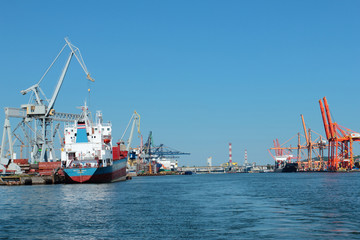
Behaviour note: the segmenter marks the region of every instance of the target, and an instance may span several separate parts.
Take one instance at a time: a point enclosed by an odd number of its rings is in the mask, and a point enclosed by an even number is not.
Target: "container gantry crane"
[[[165,144],[160,144],[160,145],[155,147],[152,152],[152,157],[157,159],[168,158],[179,158],[180,155],[190,155],[190,153],[184,152],[179,151],[164,145]]]
[[[320,171],[325,170],[325,166],[323,160],[323,152],[326,147],[327,147],[327,143],[324,139],[324,137],[317,133],[311,130],[310,127],[308,130],[306,127],[304,117],[301,113],[301,118],[305,137],[306,143],[303,148],[307,148],[307,162],[306,167],[302,168],[311,171]],[[313,142],[312,138],[313,133],[317,135],[318,136]],[[313,161],[313,154],[320,160],[317,161]],[[301,169],[302,165],[299,161],[298,165]]]
[[[165,144],[155,145],[153,141],[152,131],[150,131],[148,138],[146,142],[141,149],[141,155],[140,157],[145,160],[144,164],[148,164],[149,168],[148,172],[153,173],[154,171],[156,172],[154,168],[159,160],[172,159],[179,158],[181,154],[182,155],[190,155],[190,153],[184,152],[179,151],[164,145]]]
[[[274,147],[268,149],[269,153],[274,160],[276,165],[280,165],[286,163],[291,163],[295,158],[298,166],[298,171],[320,171],[324,170],[325,166],[323,159],[323,150],[327,148],[327,143],[321,135],[314,131],[306,127],[305,121],[303,115],[300,115],[301,117],[304,132],[304,136],[300,132],[295,135],[280,145],[278,139],[273,140]],[[297,155],[293,154],[293,150],[297,150]],[[312,139],[312,136],[317,136],[315,140]],[[295,139],[297,135],[297,144],[295,144]],[[305,142],[301,137],[302,135],[305,139]],[[270,151],[274,150],[274,154]],[[288,143],[293,143],[293,147],[291,144]]]
[[[326,97],[321,100],[320,98],[319,103],[322,117],[326,136],[329,142],[328,155],[328,170],[331,171],[346,170],[348,171],[352,169],[354,165],[353,148],[353,141],[360,141],[360,133],[355,132],[338,124],[332,120],[328,103]]]

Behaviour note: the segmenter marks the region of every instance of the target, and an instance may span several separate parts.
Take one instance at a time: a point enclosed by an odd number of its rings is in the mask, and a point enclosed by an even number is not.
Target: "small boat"
[[[61,159],[66,183],[105,183],[126,180],[126,172],[127,152],[124,146],[117,142],[117,146],[112,146],[112,137],[111,139],[112,128],[111,123],[103,123],[102,115],[100,111],[97,112],[96,117],[96,121],[94,124],[91,120],[90,113],[86,105],[82,107],[82,112],[79,119],[78,119],[72,124],[65,126],[64,133],[64,146],[61,153]]]

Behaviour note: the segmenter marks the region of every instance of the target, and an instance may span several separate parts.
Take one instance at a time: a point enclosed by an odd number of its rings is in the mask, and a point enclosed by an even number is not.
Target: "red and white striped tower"
[[[247,155],[247,151],[245,148],[245,154],[244,158],[245,156],[244,160],[244,164],[245,166],[248,165]]]
[[[229,166],[232,166],[232,145],[233,144],[229,143]]]

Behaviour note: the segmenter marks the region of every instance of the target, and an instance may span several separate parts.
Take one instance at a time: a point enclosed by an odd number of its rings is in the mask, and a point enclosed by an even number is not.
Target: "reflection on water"
[[[279,174],[269,173],[267,174],[231,174],[149,177],[137,177],[130,181],[109,184],[57,185],[0,187],[1,200],[0,205],[0,238],[39,239],[90,239],[247,239],[267,238],[274,239],[334,239],[349,239],[360,238],[359,189],[360,173],[299,173]]]

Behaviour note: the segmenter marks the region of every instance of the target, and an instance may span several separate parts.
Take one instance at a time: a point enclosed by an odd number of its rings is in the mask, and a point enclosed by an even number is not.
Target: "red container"
[[[28,159],[14,159],[13,161],[15,164],[22,165],[28,164]]]
[[[60,161],[58,162],[40,162],[39,165],[39,170],[51,170],[56,169],[60,167],[61,167],[61,163]]]
[[[39,170],[38,172],[40,176],[51,176],[53,174],[53,170]]]
[[[120,147],[118,146],[113,146],[112,150],[113,154],[113,159],[115,160],[119,160],[120,158]]]

